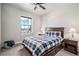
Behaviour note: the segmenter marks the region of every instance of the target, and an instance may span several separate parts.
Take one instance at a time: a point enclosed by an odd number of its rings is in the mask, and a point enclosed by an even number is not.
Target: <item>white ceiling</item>
[[[42,5],[47,9],[45,10],[41,9],[38,5],[38,9],[34,11],[34,5],[30,3],[8,3],[8,5],[15,6],[13,7],[19,8],[26,11],[34,13],[38,15],[43,15],[55,10],[61,9],[61,10],[69,6],[70,5],[72,4],[70,3],[46,3]]]

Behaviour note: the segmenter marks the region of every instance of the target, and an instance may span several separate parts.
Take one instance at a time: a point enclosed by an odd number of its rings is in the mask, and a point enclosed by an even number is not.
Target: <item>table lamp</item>
[[[70,27],[69,32],[71,34],[72,40],[74,37],[75,32],[76,34],[76,29],[75,28],[71,28]]]
[[[45,33],[45,29],[43,25],[41,28],[41,32],[44,34]]]

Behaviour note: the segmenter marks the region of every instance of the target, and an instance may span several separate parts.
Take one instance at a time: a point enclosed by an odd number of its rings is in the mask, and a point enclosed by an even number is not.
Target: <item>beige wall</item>
[[[0,45],[1,43],[1,3],[0,5]]]
[[[78,22],[77,20],[78,27],[78,31],[79,29],[79,3],[78,6]]]
[[[73,27],[77,29],[78,32],[79,30],[79,25],[78,27],[79,23],[79,18],[77,17],[78,15],[79,10],[78,9],[78,5],[76,4],[70,4],[67,6],[62,7],[62,6],[58,9],[57,10],[53,10],[53,11],[45,15],[43,15],[41,21],[42,19],[42,26],[49,27],[65,27],[65,32],[66,34],[69,30],[69,29]]]
[[[29,34],[28,35],[25,31],[25,33],[21,31],[19,22],[20,18],[20,16],[28,16],[32,17],[33,21],[32,19],[32,34],[34,34],[34,35],[38,33],[39,31],[40,33],[40,30],[41,26],[50,27],[65,27],[65,33],[67,33],[69,29],[69,28],[73,27],[77,29],[78,32],[79,30],[79,7],[78,9],[79,5],[79,4],[70,4],[66,6],[61,7],[63,6],[61,5],[62,6],[45,15],[40,16],[42,17],[39,16],[26,11],[18,9],[19,8],[15,8],[12,6],[7,5],[3,4],[1,10],[2,8],[1,12],[2,12],[1,16],[2,14],[1,18],[2,18],[1,24],[2,22],[1,26],[2,32],[1,30],[2,36],[2,40],[0,41],[4,42],[6,40],[13,40],[17,42],[19,42],[23,40],[25,36],[28,36]]]
[[[1,20],[2,24],[2,28],[1,26],[2,32],[1,30],[2,34],[2,40],[0,41],[4,42],[6,40],[14,40],[16,42],[22,42],[22,41],[26,35],[28,35],[25,31],[25,33],[21,31],[20,24],[19,25],[20,17],[21,16],[27,16],[28,18],[28,16],[32,17],[32,34],[35,34],[40,31],[40,17],[39,16],[26,11],[18,9],[19,8],[14,8],[13,6],[9,6],[9,5],[2,4],[2,9],[1,7],[2,11],[1,10],[2,14],[2,22]]]

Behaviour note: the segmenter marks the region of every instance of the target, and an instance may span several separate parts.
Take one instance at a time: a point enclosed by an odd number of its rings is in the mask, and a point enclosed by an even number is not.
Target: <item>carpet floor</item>
[[[21,44],[18,44],[13,47],[13,48],[9,48],[9,49],[1,49],[0,56],[31,56],[29,53]],[[74,54],[64,50],[63,48],[62,50],[59,51],[55,56],[78,56]],[[78,55],[79,56],[79,55]]]

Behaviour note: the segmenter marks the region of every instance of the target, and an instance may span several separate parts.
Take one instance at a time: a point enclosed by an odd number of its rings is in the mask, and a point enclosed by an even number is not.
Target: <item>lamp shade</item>
[[[43,25],[41,28],[42,33],[45,33],[45,27]]]
[[[76,29],[74,28],[70,28],[69,31],[69,33],[76,33]]]

